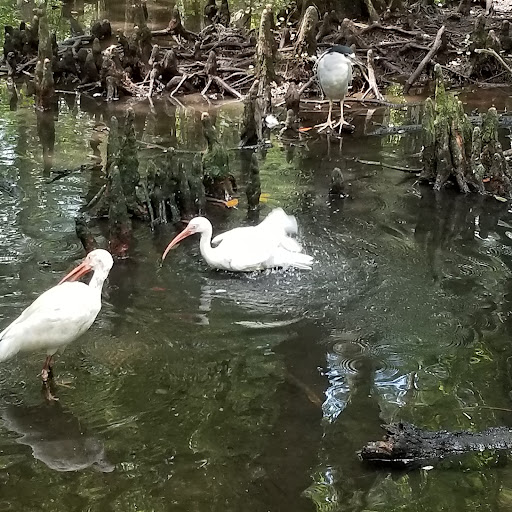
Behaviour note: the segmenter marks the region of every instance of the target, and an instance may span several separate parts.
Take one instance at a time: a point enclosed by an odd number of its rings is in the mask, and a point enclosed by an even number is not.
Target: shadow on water
[[[16,442],[30,447],[34,458],[42,462],[50,469],[61,472],[80,471],[90,467],[102,472],[111,472],[115,467],[106,461],[104,444],[98,439],[87,434],[80,422],[71,412],[67,411],[58,403],[50,404],[44,403],[36,406],[8,405],[0,410],[0,416],[2,420],[4,429],[21,437],[16,437]]]

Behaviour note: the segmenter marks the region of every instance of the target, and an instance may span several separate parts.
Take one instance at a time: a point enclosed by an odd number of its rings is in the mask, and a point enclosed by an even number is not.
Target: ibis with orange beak
[[[281,209],[275,209],[257,226],[242,227],[233,229],[215,237],[213,243],[219,244],[212,248],[212,235],[213,229],[209,220],[204,217],[195,217],[188,223],[187,227],[170,242],[162,256],[163,261],[170,250],[182,240],[196,233],[200,233],[200,253],[205,260],[212,268],[238,272],[248,272],[259,271],[271,268],[294,268],[310,270],[313,262],[313,258],[303,253],[300,244],[288,235],[297,232],[297,225],[294,217],[286,215]]]
[[[113,265],[112,256],[106,250],[97,249],[90,252],[81,264],[63,278],[58,285],[48,290],[41,295],[28,307],[4,330],[0,334],[0,362],[8,360],[19,352],[45,351],[47,355],[41,375],[45,385],[51,373],[52,359],[55,353],[79,337],[88,330],[96,318],[101,308],[101,293],[103,284]],[[78,281],[80,277],[92,271],[93,275],[88,285]]]

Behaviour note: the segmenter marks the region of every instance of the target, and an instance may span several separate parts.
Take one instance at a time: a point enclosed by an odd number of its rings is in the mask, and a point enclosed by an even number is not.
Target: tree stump
[[[498,137],[498,121],[496,109],[490,109],[484,118],[482,129],[477,127],[473,130],[467,115],[464,113],[462,104],[454,95],[447,93],[445,89],[440,64],[435,65],[436,82],[435,101],[427,98],[423,119],[423,146],[422,155],[423,171],[418,179],[432,183],[435,190],[439,190],[449,183],[454,184],[462,193],[475,192],[492,194],[510,198],[512,190],[509,172]]]
[[[317,7],[313,5],[308,7],[301,22],[294,48],[296,56],[300,59],[304,55],[311,56],[316,54],[317,44],[317,28],[319,20]]]
[[[255,112],[259,86],[259,80],[255,80],[244,100],[244,110],[242,119],[240,140],[240,147],[254,145],[258,143],[258,129],[256,125],[256,117]],[[260,113],[257,118],[262,118]]]
[[[483,14],[476,18],[474,29],[471,35],[471,42],[469,48],[471,53],[468,74],[469,77],[488,78],[493,76],[499,72],[499,65],[495,58],[487,53],[474,51],[480,49],[494,50],[498,55],[502,49],[500,40],[493,30],[488,31],[486,28],[486,18]]]
[[[229,7],[228,2],[228,0],[221,0],[221,4],[220,6],[217,14],[216,21],[220,24],[226,27],[228,27],[230,23],[231,19]]]
[[[512,36],[510,30],[510,22],[507,20],[503,20],[501,25],[499,37],[501,45],[503,51],[508,52],[512,51]]]
[[[276,80],[275,66],[277,57],[277,51],[272,29],[274,24],[272,7],[269,3],[262,12],[256,50],[256,77],[260,80],[261,86],[264,90],[269,86],[271,82]]]
[[[229,170],[229,156],[225,147],[219,142],[217,132],[209,114],[203,111],[201,118],[203,129],[203,133],[207,142],[207,148],[203,156],[202,163],[204,179],[203,180],[206,195],[223,201],[227,201],[231,199],[232,195],[231,176]]]
[[[36,66],[35,77],[37,97],[37,107],[43,109],[50,109],[54,100],[54,96],[55,92],[52,65],[53,56],[52,39],[50,36],[46,14],[46,4],[42,4],[39,10],[38,25],[38,61]]]
[[[274,19],[271,5],[267,5],[262,12],[258,38],[256,48],[256,78],[247,96],[244,101],[244,110],[241,134],[241,146],[258,143],[263,143],[265,139],[264,134],[264,125],[263,121],[267,115],[271,110],[271,83],[277,79],[275,68],[277,50],[273,34]]]

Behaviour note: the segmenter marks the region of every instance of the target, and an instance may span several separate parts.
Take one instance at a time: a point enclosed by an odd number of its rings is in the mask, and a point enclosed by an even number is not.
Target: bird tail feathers
[[[14,356],[19,350],[15,345],[10,337],[8,335],[9,327],[0,333],[0,362],[4,362]]]
[[[283,229],[287,234],[292,234],[296,235],[298,232],[298,226],[295,216],[286,214],[282,208],[278,207],[273,209],[262,222],[260,225],[264,225],[267,223],[274,227],[279,227]]]
[[[303,270],[311,270],[314,262],[314,258],[308,255],[300,253],[292,253],[293,257],[289,261],[289,265],[295,268]]]

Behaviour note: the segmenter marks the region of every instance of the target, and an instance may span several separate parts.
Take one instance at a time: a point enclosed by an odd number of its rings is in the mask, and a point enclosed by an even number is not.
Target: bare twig
[[[182,78],[176,88],[170,93],[170,97],[173,97],[178,91],[189,75],[185,74],[182,77]]]
[[[480,48],[473,51],[476,53],[482,53],[494,56],[511,75],[512,75],[512,69],[496,51],[492,49],[482,48],[481,50]]]
[[[417,174],[422,172],[422,169],[418,168],[411,168],[393,165],[378,161],[363,160],[356,157],[355,161],[367,165],[372,165],[384,167],[409,173]]]

